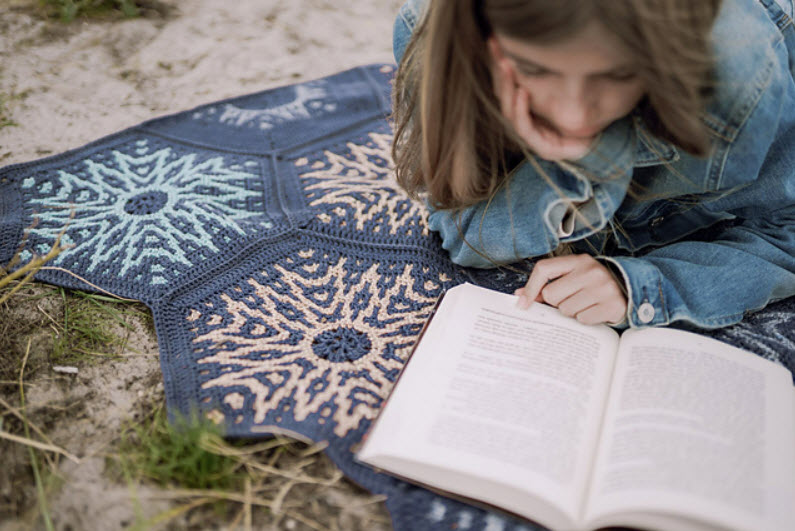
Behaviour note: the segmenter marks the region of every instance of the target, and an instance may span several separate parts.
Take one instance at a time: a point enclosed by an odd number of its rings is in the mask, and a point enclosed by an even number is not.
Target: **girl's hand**
[[[539,260],[535,265],[525,287],[517,289],[514,294],[520,296],[519,307],[526,309],[535,301],[543,302],[559,309],[562,314],[573,317],[583,324],[620,323],[624,319],[627,309],[627,300],[624,288],[604,265],[589,255],[579,254]]]
[[[531,95],[519,82],[516,72],[509,59],[504,56],[494,35],[487,40],[493,61],[492,75],[495,93],[500,103],[502,114],[512,125],[519,136],[536,155],[547,160],[576,160],[584,156],[590,148],[594,139],[583,139],[563,136],[550,125],[545,124],[542,120],[534,119],[531,110]]]

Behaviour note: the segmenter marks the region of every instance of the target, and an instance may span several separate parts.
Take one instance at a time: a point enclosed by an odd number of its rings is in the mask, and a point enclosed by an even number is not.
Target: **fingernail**
[[[529,308],[531,303],[530,299],[526,296],[524,295],[520,295],[519,298],[518,304],[519,308],[525,310]]]

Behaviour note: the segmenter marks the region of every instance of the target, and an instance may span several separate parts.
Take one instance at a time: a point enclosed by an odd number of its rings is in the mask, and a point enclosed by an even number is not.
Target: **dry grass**
[[[14,310],[9,304],[12,298],[18,297],[23,289],[31,287],[33,277],[44,265],[57,257],[64,249],[61,245],[61,232],[49,252],[43,256],[34,256],[26,263],[22,265],[19,250],[6,267],[0,267],[0,320],[2,327],[0,334],[0,381],[6,389],[15,383],[11,378],[17,373],[16,386],[18,403],[16,407],[2,396],[10,393],[0,393],[0,439],[15,446],[18,451],[22,446],[27,452],[27,464],[35,485],[35,490],[42,522],[46,529],[54,529],[47,507],[47,493],[53,473],[58,466],[58,456],[66,456],[75,461],[76,457],[54,444],[40,427],[28,418],[25,394],[26,372],[31,355],[33,335],[24,333],[29,331],[31,323],[23,319],[15,319]],[[2,500],[2,504],[18,512],[26,503],[25,489],[21,489],[21,495],[16,499]],[[20,356],[21,339],[27,335],[23,356]],[[12,452],[3,452],[8,459],[8,464],[12,464]],[[20,477],[14,477],[13,470],[9,477],[12,483]],[[0,504],[0,515],[3,512]]]
[[[221,522],[229,529],[250,529],[264,525],[277,525],[288,520],[300,523],[302,527],[316,530],[335,529],[369,529],[388,526],[389,521],[383,513],[362,510],[383,501],[383,497],[365,494],[345,480],[341,472],[321,453],[327,444],[311,444],[279,437],[261,442],[230,442],[224,440],[218,427],[208,421],[179,419],[172,423],[168,422],[161,404],[143,418],[127,425],[122,435],[117,454],[112,457],[120,474],[134,487],[144,481],[153,482],[168,489],[156,496],[173,500],[173,507],[149,519],[138,519],[135,528],[145,529],[171,521],[179,517],[187,517],[187,522],[213,520]],[[341,491],[359,495],[358,507],[342,501],[350,499],[338,496]]]
[[[93,18],[109,19],[126,18],[132,18],[142,16],[162,16],[170,10],[168,6],[157,0],[30,0],[30,7],[43,16],[51,18],[56,18],[65,23],[69,23],[78,19]]]
[[[313,444],[279,437],[259,442],[226,441],[217,426],[199,419],[168,421],[162,394],[140,400],[106,451],[105,473],[112,483],[126,487],[129,503],[138,509],[131,529],[175,528],[204,530],[209,522],[226,529],[252,529],[267,526],[317,530],[389,529],[389,521],[379,498],[348,482],[322,451],[326,444]],[[77,464],[81,460],[52,439],[50,433],[63,423],[69,423],[76,412],[86,409],[90,394],[65,404],[41,404],[31,409],[26,398],[27,388],[37,385],[42,376],[52,375],[53,364],[69,364],[80,370],[110,361],[123,364],[129,353],[127,338],[131,321],[144,322],[150,334],[154,334],[151,313],[142,305],[109,296],[70,291],[32,281],[32,276],[63,250],[57,242],[49,254],[21,265],[18,256],[0,272],[0,453],[5,457],[7,474],[0,481],[0,519],[16,519],[36,528],[54,529],[60,519],[50,503],[65,481],[60,472],[65,459]],[[141,510],[151,498],[168,501],[168,509],[152,515]]]

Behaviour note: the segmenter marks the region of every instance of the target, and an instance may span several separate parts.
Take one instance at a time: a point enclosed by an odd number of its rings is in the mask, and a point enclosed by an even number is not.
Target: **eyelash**
[[[533,70],[521,68],[519,70],[521,74],[530,77],[539,77],[550,74],[548,73],[550,72],[543,70]]]
[[[637,74],[633,72],[628,73],[614,74],[607,75],[608,79],[618,82],[626,82],[634,80],[636,78]]]
[[[632,81],[636,78],[637,74],[633,72],[628,73],[614,74],[608,74],[601,76],[605,79],[620,83]],[[543,77],[550,74],[549,72],[544,70],[537,70],[519,69],[521,74],[528,77]]]

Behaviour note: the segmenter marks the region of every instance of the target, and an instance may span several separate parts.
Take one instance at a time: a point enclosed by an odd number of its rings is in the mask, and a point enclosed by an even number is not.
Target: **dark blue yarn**
[[[168,200],[168,195],[162,191],[152,190],[140,194],[127,200],[124,206],[124,210],[129,214],[143,216],[155,213],[161,210],[166,204]]]
[[[230,437],[261,437],[271,425],[329,442],[327,453],[352,480],[385,496],[396,530],[539,529],[531,524],[457,502],[378,473],[353,461],[352,452],[381,406],[434,303],[445,289],[465,281],[509,292],[525,282],[530,263],[493,271],[462,269],[450,263],[437,238],[426,230],[423,207],[398,190],[388,161],[391,65],[370,65],[314,81],[209,104],[193,110],[153,120],[61,155],[0,169],[0,264],[11,260],[29,229],[22,258],[44,254],[65,226],[64,242],[74,246],[57,258],[56,264],[115,294],[143,300],[154,311],[169,412],[187,414],[196,408],[222,414]],[[795,369],[795,299],[777,302],[732,327],[705,333]],[[38,274],[38,280],[85,290],[93,289],[68,274],[49,269]]]
[[[365,334],[351,327],[341,327],[336,329],[324,331],[315,337],[312,344],[313,351],[319,357],[330,361],[339,363],[356,360],[369,353],[372,346],[371,342]]]

